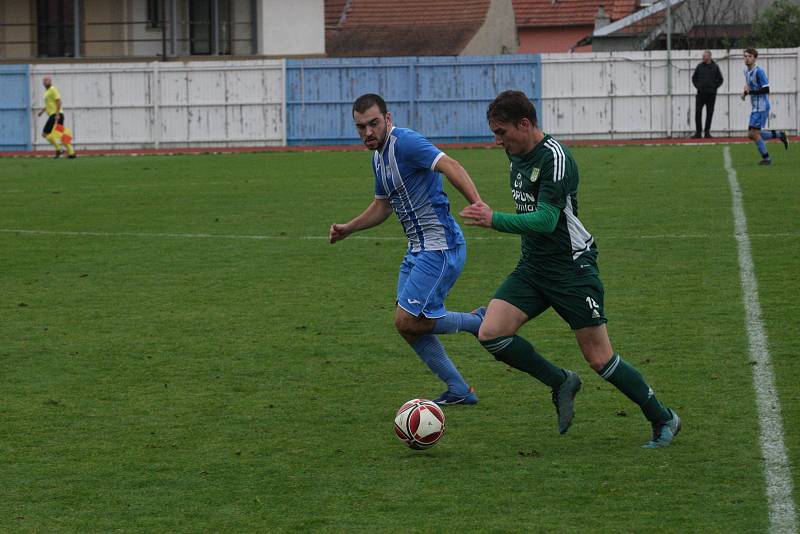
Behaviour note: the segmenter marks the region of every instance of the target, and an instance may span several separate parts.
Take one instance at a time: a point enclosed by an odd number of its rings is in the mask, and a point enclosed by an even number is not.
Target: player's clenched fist
[[[351,233],[347,228],[345,224],[339,224],[333,223],[330,228],[329,241],[332,244],[345,238]]]

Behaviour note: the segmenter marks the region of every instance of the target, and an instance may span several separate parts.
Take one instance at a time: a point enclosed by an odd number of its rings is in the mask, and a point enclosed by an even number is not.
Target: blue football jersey
[[[417,252],[425,250],[446,250],[465,242],[461,229],[451,215],[448,197],[443,190],[442,176],[433,169],[444,153],[433,145],[422,135],[410,129],[393,127],[380,151],[375,151],[373,158],[373,169],[375,176],[375,198],[388,199],[406,234],[410,252]]]
[[[769,82],[766,73],[761,67],[756,65],[751,69],[745,69],[745,74],[746,82],[750,91],[756,91],[769,86]],[[770,109],[768,94],[761,94],[759,95],[751,95],[752,109],[753,112],[768,112]]]

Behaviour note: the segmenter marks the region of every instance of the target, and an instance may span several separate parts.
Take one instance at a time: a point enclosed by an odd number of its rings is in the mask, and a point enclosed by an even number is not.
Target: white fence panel
[[[284,111],[285,107],[284,61],[280,60],[235,61],[50,64],[31,65],[31,101],[35,112],[41,109],[44,89],[41,83],[43,76],[52,76],[54,85],[61,91],[67,124],[74,132],[77,145],[84,149],[148,148],[187,146],[211,147],[244,146],[281,146],[285,139]],[[35,150],[50,150],[51,146],[39,135],[45,119],[41,118],[32,127],[31,137]]]
[[[283,60],[47,64],[31,65],[31,100],[34,111],[42,108],[42,76],[51,75],[62,94],[68,125],[73,129],[78,147],[96,149],[196,146],[270,146],[286,144],[286,72]],[[550,133],[566,139],[615,139],[684,137],[694,133],[695,91],[690,79],[701,55],[701,51],[673,51],[668,69],[666,51],[542,55],[541,108],[542,125]],[[796,132],[800,129],[800,56],[798,49],[763,49],[757,61],[769,73],[772,108],[768,127]],[[712,129],[718,135],[744,136],[751,105],[741,100],[744,67],[741,51],[712,51],[726,79],[718,94]],[[31,126],[31,139],[35,149],[50,150],[50,146],[39,134],[45,118],[40,118]],[[337,100],[332,94],[321,99]],[[334,91],[325,85],[319,91]]]
[[[695,103],[696,91],[691,81],[695,67],[701,60],[702,51],[672,51],[670,63],[671,89],[667,87],[667,51],[560,54],[542,54],[542,123],[548,132],[563,138],[582,139],[614,139],[684,137],[695,132]],[[772,107],[768,127],[796,132],[800,129],[798,110],[800,98],[800,55],[798,49],[767,49],[761,51],[757,62],[766,70],[770,80],[770,99]],[[744,84],[744,65],[741,51],[716,50],[711,53],[726,80],[718,92],[712,127],[717,135],[745,135],[751,102],[740,100]]]

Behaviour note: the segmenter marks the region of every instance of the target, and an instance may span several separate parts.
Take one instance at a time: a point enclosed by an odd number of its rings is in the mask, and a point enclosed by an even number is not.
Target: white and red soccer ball
[[[394,423],[396,436],[413,449],[426,449],[432,447],[442,436],[445,430],[445,418],[443,410],[436,404],[430,400],[417,398],[410,400],[403,404],[397,412]]]

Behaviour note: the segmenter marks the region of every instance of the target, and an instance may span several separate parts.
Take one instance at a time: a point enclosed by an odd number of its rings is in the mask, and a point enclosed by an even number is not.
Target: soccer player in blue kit
[[[769,92],[769,83],[766,73],[761,67],[756,65],[756,60],[759,52],[753,48],[749,48],[744,51],[745,73],[745,84],[742,96],[743,101],[749,94],[751,98],[752,108],[748,128],[748,137],[754,141],[762,158],[758,165],[771,165],[772,160],[763,141],[773,139],[780,140],[783,144],[785,149],[789,149],[787,135],[784,131],[768,130],[763,130],[766,126],[770,111]]]
[[[482,200],[472,180],[463,167],[414,130],[395,127],[384,100],[377,94],[364,94],[353,103],[352,114],[357,130],[365,146],[374,151],[372,166],[375,178],[375,197],[365,211],[346,224],[331,224],[329,239],[332,244],[352,234],[381,224],[395,212],[408,238],[408,250],[401,264],[398,278],[395,317],[395,327],[423,361],[447,386],[447,390],[434,400],[438,405],[476,404],[478,399],[474,391],[463,379],[436,335],[465,331],[477,335],[486,308],[480,308],[471,313],[446,311],[444,301],[463,268],[466,258],[466,242],[459,226],[451,215],[448,198],[443,189],[441,174],[445,175],[471,205]]]

